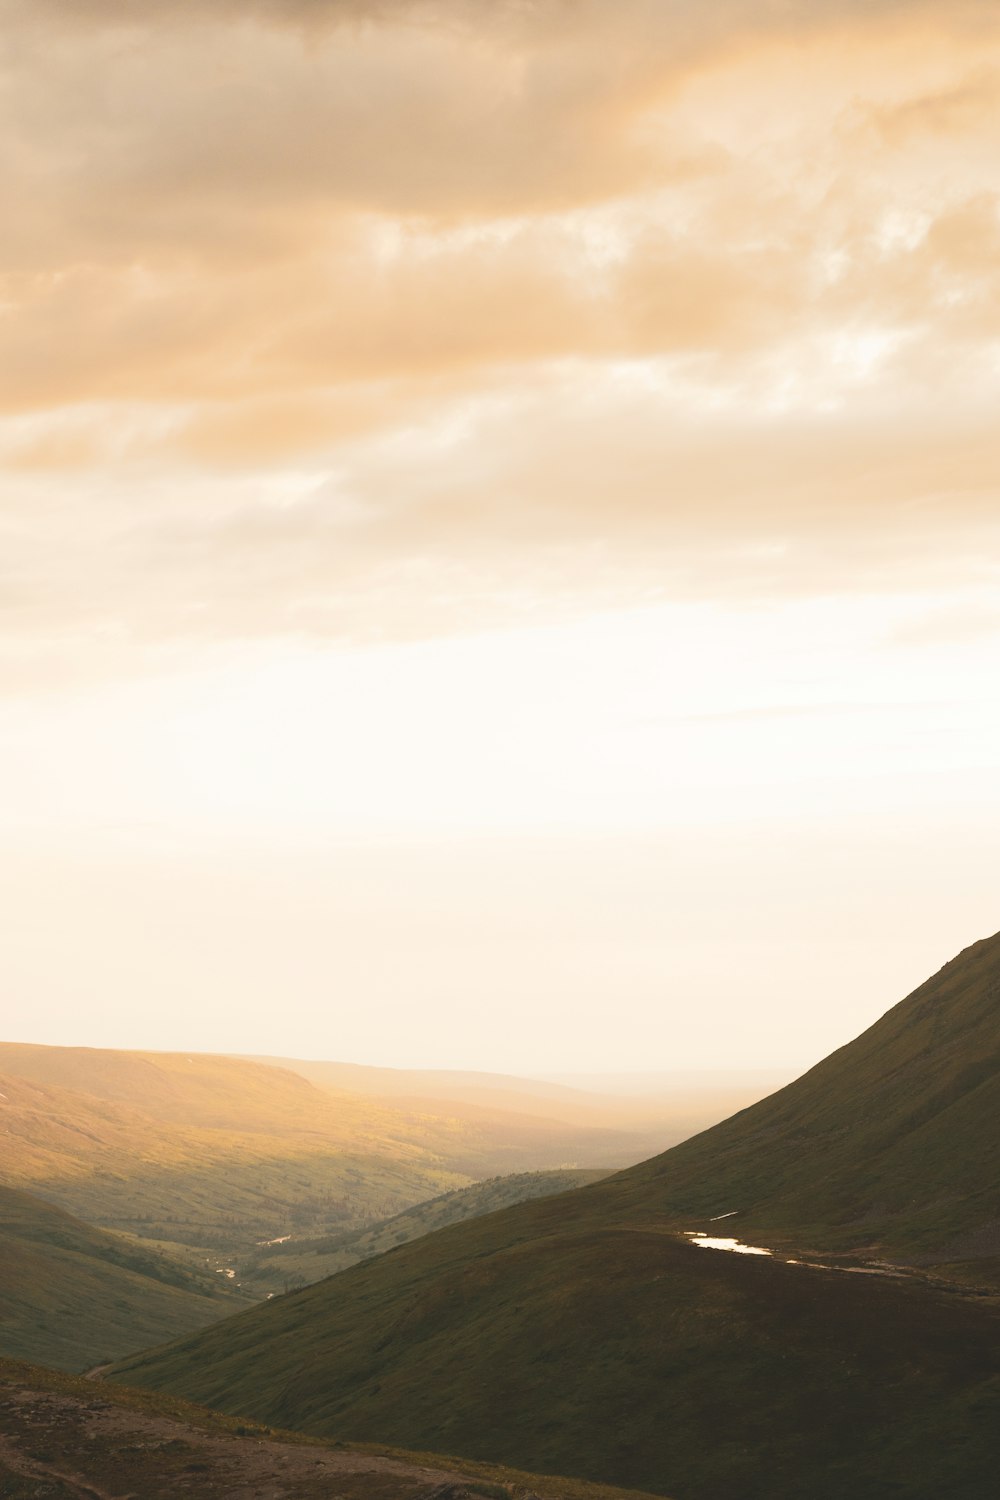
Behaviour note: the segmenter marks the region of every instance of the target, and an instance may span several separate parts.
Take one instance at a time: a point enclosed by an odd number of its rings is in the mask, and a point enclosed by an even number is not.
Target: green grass
[[[1000,937],[974,946],[865,1034],[790,1087],[649,1163],[565,1195],[529,1202],[439,1231],[179,1343],[123,1363],[115,1375],[315,1434],[426,1447],[698,1500],[885,1500],[979,1500],[993,1491],[1000,1448],[1000,1313],[998,1299],[916,1279],[902,1282],[697,1249],[679,1235],[736,1208],[727,1232],[836,1253],[861,1249],[895,1258],[969,1264],[959,1247],[988,1243],[1000,1181],[996,1061],[1000,1039]]]
[[[658,1492],[725,1500],[780,1494],[783,1500],[881,1496],[894,1478],[906,1477],[906,1496],[980,1500],[996,1459],[1000,1414],[1000,1313],[953,1292],[698,1250],[667,1231],[636,1227],[594,1228],[580,1194],[536,1202],[448,1229],[161,1351],[119,1365],[116,1379],[146,1383],[267,1422],[326,1436],[424,1447]]]
[[[30,1358],[70,1370],[82,1369],[202,1327],[234,1310],[240,1302],[205,1272],[82,1223],[57,1208],[20,1192],[0,1187],[0,1354]]]
[[[822,1251],[852,1251],[923,1266],[979,1259],[988,1278],[1000,1244],[987,1228],[1000,1218],[1000,945],[1000,934],[969,948],[862,1035],[777,1094],[652,1160],[620,1174],[605,1186],[606,1212],[627,1215],[651,1210],[695,1229],[708,1217],[738,1209],[730,1224],[745,1238],[763,1235],[765,1243],[805,1244]]]
[[[239,1277],[244,1284],[287,1291],[290,1278],[297,1285],[310,1283],[446,1226],[533,1198],[549,1196],[601,1180],[609,1174],[601,1169],[569,1169],[496,1177],[438,1196],[369,1227],[338,1236],[309,1240],[296,1240],[259,1251],[239,1261]]]
[[[283,1070],[226,1059],[0,1045],[0,1127],[6,1132],[1,1180],[39,1195],[87,1221],[165,1244],[194,1246],[227,1263],[260,1241],[285,1233],[324,1234],[360,1227],[469,1180],[439,1149],[463,1134],[445,1121],[434,1128],[422,1120],[412,1123],[374,1100],[338,1099]]]

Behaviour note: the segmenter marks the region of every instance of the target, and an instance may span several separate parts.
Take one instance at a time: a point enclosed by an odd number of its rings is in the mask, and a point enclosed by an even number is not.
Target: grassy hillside
[[[897,1492],[911,1500],[981,1500],[993,1481],[1000,1424],[1000,1310],[935,1288],[698,1249],[668,1231],[594,1223],[595,1189],[538,1201],[447,1229],[160,1351],[119,1365],[116,1376],[314,1434],[426,1447],[703,1500],[844,1500],[874,1500]]]
[[[803,1248],[830,1247],[950,1263],[988,1243],[999,1214],[1000,1144],[995,1106],[1000,1035],[1000,937],[969,949],[855,1042],[778,1094],[655,1160],[573,1193],[528,1203],[451,1227],[119,1368],[119,1376],[318,1433],[434,1447],[703,1500],[742,1500],[779,1494],[786,1500],[880,1500],[895,1493],[913,1500],[978,1500],[992,1490],[1000,1448],[1000,1313],[999,1300],[914,1276],[900,1280],[699,1249],[681,1235],[724,1213],[745,1239],[755,1230]]]
[[[191,1240],[216,1205],[220,1222],[245,1222],[252,1238],[350,1229],[470,1181],[511,1171],[552,1169],[610,1160],[619,1166],[638,1159],[653,1136],[613,1124],[618,1117],[586,1112],[570,1120],[461,1102],[420,1100],[403,1108],[380,1097],[319,1087],[287,1068],[224,1057],[0,1044],[0,1122],[10,1139],[3,1180],[38,1191],[89,1219],[158,1238]]]
[[[469,1128],[504,1122],[505,1157],[495,1170],[506,1175],[581,1162],[594,1166],[619,1167],[629,1161],[642,1160],[698,1132],[762,1097],[765,1090],[754,1076],[725,1081],[674,1075],[670,1087],[650,1096],[592,1091],[553,1082],[480,1072],[381,1068],[326,1061],[258,1058],[260,1062],[294,1071],[318,1087],[341,1095],[345,1090],[390,1104],[395,1108],[461,1120]],[[543,1140],[549,1143],[549,1159],[540,1160],[537,1149]]]
[[[136,1500],[212,1500],[278,1496],[288,1500],[442,1500],[644,1500],[625,1491],[423,1453],[415,1454],[338,1443],[332,1447],[255,1424],[237,1422],[205,1409],[143,1391],[122,1390],[0,1359],[0,1494],[7,1500],[95,1500],[99,1497],[132,1496]]]
[[[147,1053],[0,1043],[0,1075],[16,1076],[44,1088],[75,1091],[180,1129],[197,1128],[263,1135],[320,1130],[341,1149],[399,1157],[436,1157],[454,1174],[467,1178],[592,1164],[620,1166],[639,1160],[722,1116],[717,1095],[708,1095],[701,1108],[687,1099],[676,1109],[663,1101],[653,1107],[525,1081],[522,1088],[471,1083],[447,1086],[440,1080],[448,1075],[267,1059],[252,1060],[201,1054]]]
[[[449,1099],[484,1105],[492,1099],[503,1107],[509,1103],[519,1113],[543,1113],[548,1105],[564,1118],[572,1116],[581,1117],[600,1105],[600,1099],[586,1091],[556,1083],[504,1074],[448,1069],[403,1069],[323,1060],[289,1059],[257,1056],[252,1060],[291,1069],[315,1084],[337,1091],[349,1091],[372,1097]]]
[[[73,1371],[203,1327],[233,1311],[240,1301],[209,1272],[200,1272],[88,1225],[28,1194],[0,1187],[0,1355],[23,1357]]]
[[[629,1216],[640,1208],[700,1227],[702,1219],[736,1210],[740,1234],[828,1251],[853,1250],[914,1264],[937,1265],[978,1262],[982,1279],[991,1278],[991,1261],[1000,1251],[1000,934],[971,946],[859,1037],[780,1092],[657,1158],[619,1175],[607,1188],[606,1211]]]
[[[549,1196],[601,1180],[609,1174],[598,1169],[569,1169],[562,1171],[521,1174],[493,1178],[444,1194],[364,1229],[337,1236],[308,1240],[292,1240],[259,1250],[239,1262],[238,1273],[242,1283],[277,1290],[317,1280],[449,1225],[533,1198]]]
[[[195,1246],[220,1264],[259,1241],[290,1232],[321,1233],[357,1227],[469,1180],[413,1135],[394,1114],[351,1100],[345,1105],[290,1074],[221,1060],[220,1103],[212,1100],[212,1058],[194,1062],[190,1102],[183,1103],[183,1075],[157,1063],[149,1072],[149,1110],[92,1092],[0,1074],[0,1125],[6,1141],[0,1176],[7,1184],[31,1191],[91,1222],[171,1244]],[[99,1063],[121,1056],[126,1071],[134,1065],[135,1054],[96,1054]],[[244,1077],[233,1079],[231,1069],[245,1068]]]

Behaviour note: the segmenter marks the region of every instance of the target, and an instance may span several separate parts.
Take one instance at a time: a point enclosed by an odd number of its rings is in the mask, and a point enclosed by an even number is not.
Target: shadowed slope
[[[739,1233],[828,1250],[864,1250],[912,1263],[940,1263],[999,1252],[1000,1221],[1000,934],[971,946],[856,1039],[778,1093],[653,1160],[618,1175],[606,1188],[608,1211],[630,1213],[640,1209],[696,1221],[738,1209]]]
[[[88,1225],[57,1208],[27,1194],[0,1187],[0,1354],[24,1356],[70,1370],[81,1370],[101,1360],[110,1360],[155,1341],[176,1337],[225,1316],[240,1302],[205,1274],[199,1274],[173,1260]]]
[[[996,1460],[1000,1412],[1000,1316],[996,1308],[931,1288],[698,1249],[668,1231],[594,1222],[596,1188],[524,1205],[442,1231],[161,1351],[121,1364],[115,1378],[169,1390],[227,1409],[320,1435],[421,1446],[707,1500],[882,1497],[898,1479],[911,1500],[981,1500]]]

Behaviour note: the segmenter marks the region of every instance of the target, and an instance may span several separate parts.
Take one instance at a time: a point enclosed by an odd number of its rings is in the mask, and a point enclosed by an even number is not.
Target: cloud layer
[[[0,184],[10,210],[0,255],[0,442],[6,629],[37,654],[47,643],[306,632],[355,635],[425,633],[581,602],[902,584],[983,575],[994,552],[1000,453],[994,430],[1000,382],[1000,33],[994,4],[586,3],[223,3],[201,6],[40,1],[6,9]]]

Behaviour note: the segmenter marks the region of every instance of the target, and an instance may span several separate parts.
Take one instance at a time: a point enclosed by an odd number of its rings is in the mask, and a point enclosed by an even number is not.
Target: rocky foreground
[[[363,1448],[303,1441],[256,1424],[238,1423],[181,1402],[156,1404],[155,1398],[10,1362],[0,1364],[0,1495],[6,1500],[212,1500],[420,1500],[617,1500],[626,1492],[519,1474],[485,1465],[444,1466],[448,1460],[389,1454]]]

